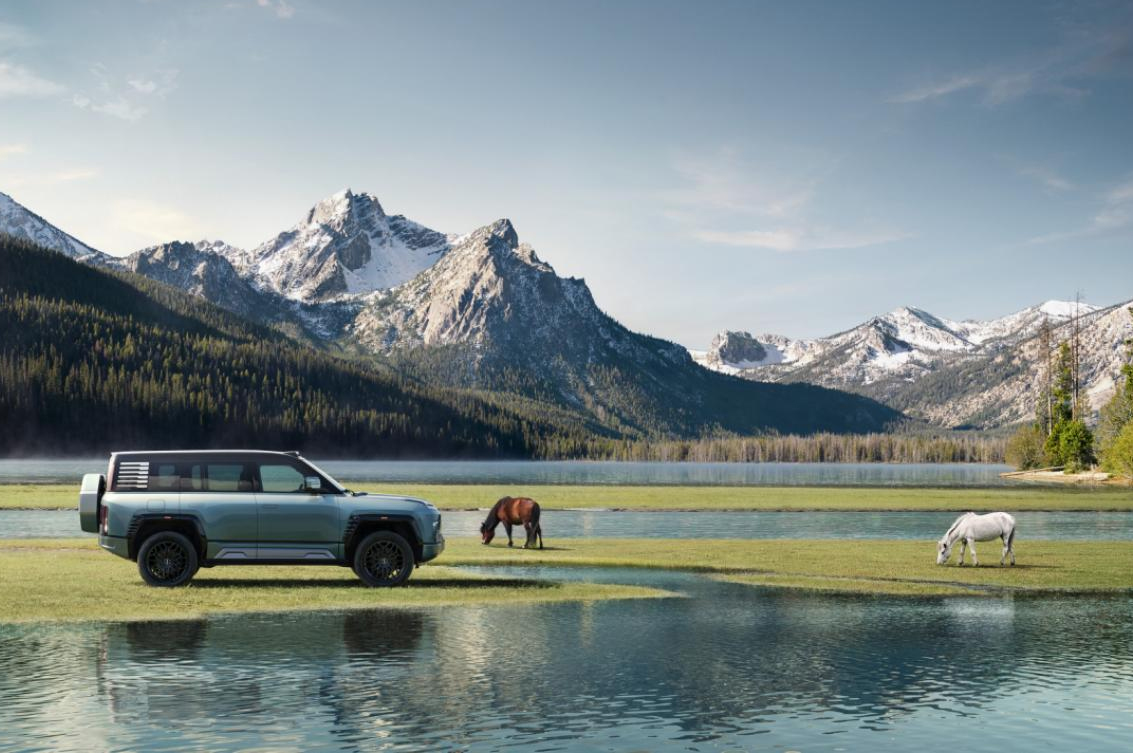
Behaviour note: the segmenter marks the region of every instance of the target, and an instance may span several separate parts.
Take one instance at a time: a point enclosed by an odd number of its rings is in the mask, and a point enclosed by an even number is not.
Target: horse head
[[[495,526],[488,523],[490,522],[485,521],[480,528],[482,539],[482,543],[486,545],[490,544],[494,537],[495,533]]]
[[[949,559],[952,547],[954,542],[950,542],[946,539],[941,539],[938,543],[938,553],[936,562],[939,566],[945,564]]]

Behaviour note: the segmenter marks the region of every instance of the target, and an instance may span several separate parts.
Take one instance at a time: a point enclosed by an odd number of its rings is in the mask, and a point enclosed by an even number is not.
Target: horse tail
[[[1016,531],[1016,527],[1013,522],[1011,529],[1008,535],[1006,545],[1009,550],[1013,550],[1013,543],[1015,536]]]

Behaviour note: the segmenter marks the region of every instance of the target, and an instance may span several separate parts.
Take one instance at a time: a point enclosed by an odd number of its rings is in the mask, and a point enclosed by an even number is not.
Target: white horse
[[[1013,547],[1016,525],[1016,521],[1011,515],[1004,512],[995,512],[977,516],[974,512],[968,512],[958,517],[938,543],[937,565],[946,563],[957,540],[962,542],[959,563],[962,567],[964,563],[965,546],[970,549],[974,566],[978,564],[974,542],[978,541],[982,542],[1000,538],[1003,543],[1000,565],[1004,565],[1007,556],[1010,555],[1011,564],[1015,566],[1015,557]]]

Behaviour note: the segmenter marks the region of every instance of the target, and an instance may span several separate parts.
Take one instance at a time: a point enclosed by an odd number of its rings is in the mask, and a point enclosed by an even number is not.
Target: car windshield
[[[330,484],[341,492],[346,493],[351,493],[348,489],[328,474],[320,469],[316,465],[306,458],[302,458],[302,462],[306,464],[311,469],[320,475],[330,483]]]

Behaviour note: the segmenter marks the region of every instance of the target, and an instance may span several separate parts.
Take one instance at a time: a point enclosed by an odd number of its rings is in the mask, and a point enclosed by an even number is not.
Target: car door
[[[257,496],[259,540],[258,556],[260,560],[315,561],[339,559],[342,533],[337,493],[309,490],[304,489],[304,477],[311,472],[298,464],[282,460],[260,461],[258,468]]]
[[[231,561],[236,560],[255,560],[257,555],[258,519],[255,491],[255,465],[236,459],[202,460],[185,464],[181,477],[180,505],[182,514],[193,514],[201,523],[206,533],[207,543],[206,559]]]

